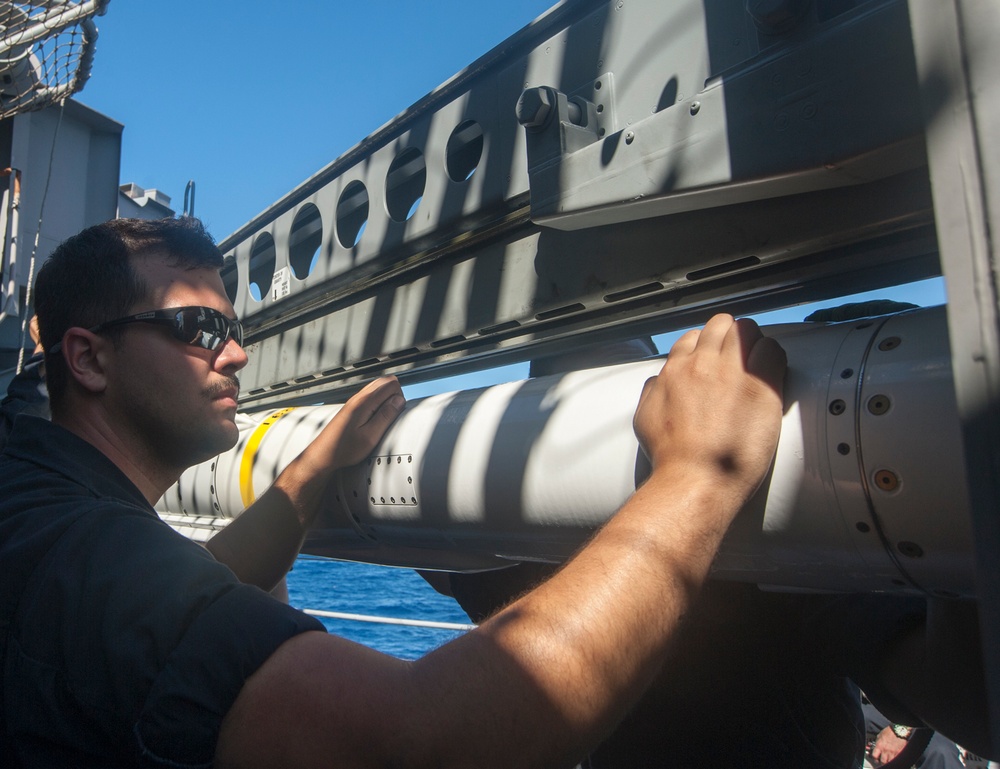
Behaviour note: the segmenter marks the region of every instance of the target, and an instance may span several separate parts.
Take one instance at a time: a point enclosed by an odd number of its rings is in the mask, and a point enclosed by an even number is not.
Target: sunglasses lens
[[[242,326],[240,322],[231,319],[219,312],[210,308],[194,307],[180,310],[176,316],[175,334],[178,339],[188,344],[214,351],[220,348],[231,335],[238,345],[242,346]]]

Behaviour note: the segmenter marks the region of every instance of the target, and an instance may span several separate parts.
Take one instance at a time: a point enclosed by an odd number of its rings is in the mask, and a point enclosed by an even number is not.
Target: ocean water
[[[404,619],[470,624],[469,618],[454,600],[438,593],[412,570],[369,565],[302,556],[296,562],[287,579],[290,604],[298,608]],[[436,647],[460,635],[462,631],[354,621],[317,617],[330,632],[402,659],[416,659]]]

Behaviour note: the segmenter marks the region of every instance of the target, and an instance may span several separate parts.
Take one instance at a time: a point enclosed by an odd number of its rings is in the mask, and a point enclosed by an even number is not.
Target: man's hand
[[[784,352],[776,341],[763,336],[755,323],[747,319],[735,320],[729,315],[715,315],[703,329],[690,331],[675,343],[659,376],[646,382],[634,420],[634,429],[654,469],[670,466],[683,472],[693,471],[697,477],[714,477],[716,482],[748,498],[757,488],[772,460],[780,429],[782,406],[782,385],[786,362]]]
[[[401,412],[405,402],[395,376],[374,380],[351,398],[304,451],[286,467],[271,486],[235,520],[207,543],[207,547],[220,562],[227,564],[242,581],[271,590],[287,572],[302,545],[306,531],[316,516],[324,491],[333,472],[360,463],[372,452],[392,422]]]
[[[887,726],[878,733],[870,754],[872,759],[880,764],[885,764],[894,759],[903,749],[907,745],[906,741],[896,736],[891,727]]]
[[[373,381],[349,399],[343,407],[303,453],[302,458],[308,462],[315,471],[336,470],[355,465],[362,461],[372,452],[391,424],[403,409],[405,402],[398,380],[394,377],[383,377]]]

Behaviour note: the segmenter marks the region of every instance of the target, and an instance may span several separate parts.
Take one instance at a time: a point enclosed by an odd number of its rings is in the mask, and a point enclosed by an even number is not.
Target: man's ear
[[[78,327],[70,327],[63,336],[61,352],[71,377],[83,388],[94,393],[103,392],[107,386],[106,369],[107,358],[106,353],[110,343],[105,339],[85,329]]]

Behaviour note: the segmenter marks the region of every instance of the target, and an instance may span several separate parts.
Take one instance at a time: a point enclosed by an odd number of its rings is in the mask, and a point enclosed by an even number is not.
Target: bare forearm
[[[298,459],[289,466],[269,489],[238,517],[209,541],[206,546],[216,559],[228,566],[242,582],[270,590],[287,574],[302,546],[306,532],[316,512],[320,498],[327,482],[327,474],[302,477],[301,467],[295,466],[302,461]]]
[[[666,648],[707,574],[715,551],[741,500],[725,496],[691,478],[664,473],[651,479],[589,545],[550,580],[454,644],[438,650],[414,665],[415,689],[426,691],[442,686],[441,702],[448,702],[448,715],[428,711],[429,724],[414,724],[413,745],[397,745],[392,752],[398,757],[427,744],[428,730],[452,717],[461,719],[454,732],[469,735],[453,757],[457,765],[469,760],[469,750],[482,751],[469,766],[509,765],[518,758],[507,751],[515,747],[519,756],[537,755],[539,766],[572,765],[620,720],[658,670]],[[453,702],[456,690],[481,693],[462,703]],[[427,765],[443,765],[439,756],[427,756]],[[504,721],[504,729],[493,729],[498,719]]]
[[[340,766],[459,767],[572,766],[618,722],[658,670],[664,651],[707,574],[713,553],[740,501],[683,475],[656,474],[578,555],[547,582],[466,635],[413,663],[403,663],[331,636],[308,634],[289,640],[245,686],[220,738],[219,766],[322,766],[335,754]],[[282,723],[274,722],[274,702],[281,702]]]

